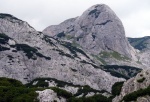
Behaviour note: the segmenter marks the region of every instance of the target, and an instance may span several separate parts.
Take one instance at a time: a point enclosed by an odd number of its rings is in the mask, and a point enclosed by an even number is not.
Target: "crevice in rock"
[[[108,20],[102,23],[98,24],[95,25],[105,25],[110,22],[114,22],[112,20]]]
[[[99,18],[98,17],[101,12],[99,10],[95,9],[91,11],[90,11],[88,15],[93,15],[94,13],[95,17],[95,18]]]
[[[93,41],[95,41],[96,36],[93,34],[92,35]]]

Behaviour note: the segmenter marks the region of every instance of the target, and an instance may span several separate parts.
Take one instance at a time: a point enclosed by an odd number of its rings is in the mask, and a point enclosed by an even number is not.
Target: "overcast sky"
[[[8,13],[13,15],[22,20],[26,21],[37,30],[41,31],[45,28],[50,25],[56,25],[69,18],[71,18],[79,16],[87,9],[93,5],[102,3],[108,5],[118,16],[122,21],[126,32],[126,36],[131,37],[135,37],[150,36],[150,0],[0,0],[0,13]]]

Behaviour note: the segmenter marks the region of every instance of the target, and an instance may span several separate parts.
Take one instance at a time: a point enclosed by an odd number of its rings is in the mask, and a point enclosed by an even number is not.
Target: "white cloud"
[[[131,14],[123,18],[125,19],[121,20],[123,21],[124,26],[126,30],[126,34],[127,36],[136,37],[148,36],[149,35],[150,37],[150,33],[148,34],[142,32],[148,32],[146,31],[150,30],[150,18],[149,20],[150,16],[150,9],[149,11],[147,10],[138,10],[140,11]]]
[[[36,29],[38,30],[42,30],[48,26],[51,25],[58,24],[67,19],[70,18],[74,17],[79,16],[88,8],[93,5],[102,3],[107,5],[110,6],[119,17],[122,21],[124,25],[127,37],[128,36],[133,37],[150,36],[150,9],[150,0],[1,0],[0,7],[0,12],[3,13],[8,13],[13,15],[27,22]]]

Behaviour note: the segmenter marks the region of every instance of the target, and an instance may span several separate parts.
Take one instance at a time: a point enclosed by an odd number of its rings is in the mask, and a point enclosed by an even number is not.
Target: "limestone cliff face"
[[[139,60],[142,64],[143,62],[143,65],[150,66],[150,59],[149,61],[150,57],[150,49],[146,49],[148,50],[141,51],[139,55],[140,56]]]
[[[150,70],[149,69],[147,70],[143,70],[141,73],[137,74],[138,75],[134,78],[132,78],[125,82],[122,88],[120,95],[116,97],[113,101],[114,102],[120,102],[124,96],[128,94],[138,90],[141,89],[147,88],[150,84]],[[137,98],[137,101],[135,102],[150,102],[147,100],[150,100],[150,97],[148,96],[144,96]]]
[[[67,82],[80,85],[88,85],[93,88],[96,89],[101,90],[103,89],[109,91],[111,90],[111,87],[115,82],[123,80],[123,79],[111,76],[110,74],[105,72],[106,71],[101,70],[101,67],[97,64],[95,62],[91,56],[83,51],[81,48],[77,48],[73,46],[68,42],[60,41],[48,36],[47,36],[40,32],[38,32],[27,23],[18,19],[11,15],[5,14],[0,14],[0,69],[0,77],[7,77],[16,79],[21,81],[24,83],[30,82],[31,80],[36,78],[39,77],[46,77],[53,78]],[[94,67],[97,66],[97,69]]]
[[[82,46],[84,50],[88,51],[91,53],[96,55],[103,51],[114,51],[126,56],[130,58],[135,58],[135,52],[128,42],[125,36],[125,33],[124,28],[121,21],[120,20],[116,15],[107,5],[101,4],[99,5],[95,5],[91,7],[87,10],[80,16],[76,18],[67,20],[59,25],[51,26],[47,27],[43,32],[45,34],[59,38],[65,38],[65,37],[70,40],[77,43],[81,46]]]

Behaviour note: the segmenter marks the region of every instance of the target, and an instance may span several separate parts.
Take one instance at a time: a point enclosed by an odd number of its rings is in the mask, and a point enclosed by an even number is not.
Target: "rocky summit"
[[[50,26],[45,29],[44,29],[43,33],[54,37],[64,39],[68,39],[75,43],[79,44],[83,49],[88,51],[91,53],[96,55],[102,52],[107,51],[107,52],[114,51],[126,56],[130,58],[134,58],[135,56],[135,52],[128,42],[125,36],[125,32],[122,23],[115,13],[106,5],[104,4],[96,5],[95,5],[86,10],[81,16],[67,20],[58,25],[54,25]]]
[[[116,102],[121,101],[128,102],[132,101],[145,102],[149,102],[150,98],[149,94],[150,86],[149,77],[150,72],[148,68],[150,67],[150,42],[149,37],[139,38],[126,38],[123,24],[113,11],[105,4],[99,4],[91,7],[84,12],[81,16],[67,20],[58,25],[53,25],[48,27],[42,32],[38,32],[26,22],[19,19],[9,14],[4,14],[0,13],[0,102],[21,102],[19,101],[30,102],[36,101],[45,102],[94,102]]]

